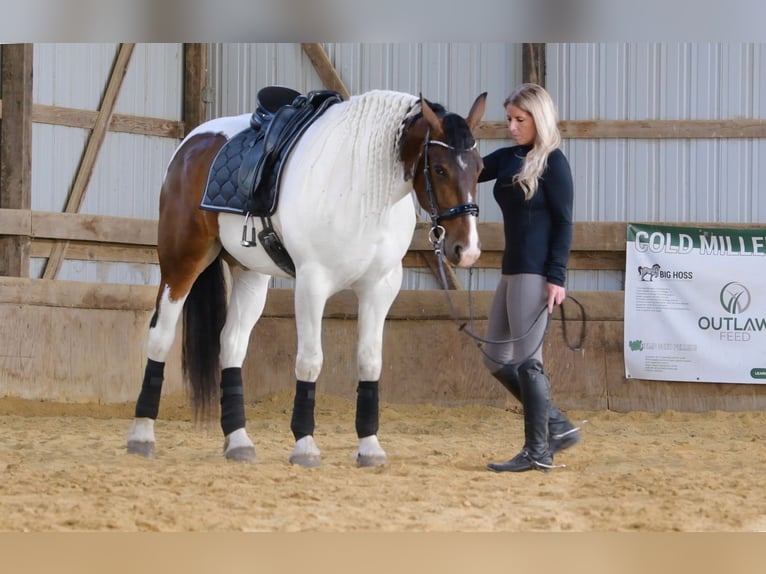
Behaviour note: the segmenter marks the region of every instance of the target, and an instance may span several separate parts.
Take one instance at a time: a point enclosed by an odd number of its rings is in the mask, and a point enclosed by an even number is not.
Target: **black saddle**
[[[295,266],[272,226],[271,217],[277,207],[280,182],[283,166],[294,146],[306,129],[332,105],[343,100],[339,93],[329,90],[312,91],[304,95],[288,87],[270,86],[261,89],[257,95],[257,107],[250,118],[250,126],[226,142],[218,152],[211,166],[204,194],[200,205],[201,209],[241,214],[245,215],[242,234],[242,246],[255,246],[257,242],[253,217],[260,217],[263,227],[257,235],[263,247],[278,266],[290,275],[295,276]]]
[[[271,86],[259,90],[257,97],[257,107],[250,118],[250,127],[231,138],[219,151],[211,167],[205,192],[200,207],[204,209],[248,214],[252,216],[271,216],[277,208],[278,192],[283,166],[294,146],[306,129],[332,105],[341,101],[343,96],[332,90],[312,91],[304,95],[288,87]]]

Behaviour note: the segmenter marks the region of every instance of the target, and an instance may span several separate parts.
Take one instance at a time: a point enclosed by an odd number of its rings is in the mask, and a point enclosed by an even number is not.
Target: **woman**
[[[502,275],[490,309],[487,332],[488,343],[484,347],[484,362],[494,376],[522,403],[524,412],[524,448],[507,462],[488,464],[489,470],[519,472],[535,469],[546,471],[553,468],[553,454],[580,441],[579,430],[552,404],[549,381],[543,369],[542,346],[548,316],[565,298],[566,269],[572,237],[573,183],[569,163],[559,147],[561,139],[557,124],[557,114],[551,96],[540,85],[527,83],[518,87],[504,102],[510,133],[516,145],[499,149],[484,157],[484,168],[478,181],[495,180],[493,194],[501,209],[504,223],[505,245],[502,262]]]

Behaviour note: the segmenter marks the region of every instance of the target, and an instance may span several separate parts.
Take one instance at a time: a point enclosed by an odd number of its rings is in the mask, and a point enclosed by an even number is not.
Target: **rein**
[[[446,276],[441,248],[444,235],[433,233],[432,243],[439,271],[440,281],[449,305],[453,320],[458,326],[458,330],[464,333],[477,342],[477,346],[485,357],[496,362],[488,356],[482,347],[485,344],[497,344],[501,345],[521,341],[528,337],[532,330],[547,310],[547,305],[543,306],[528,329],[518,337],[514,337],[503,340],[490,340],[477,335],[473,329],[473,307],[471,282],[469,277],[468,301],[469,307],[469,318],[468,323],[460,321],[451,297]],[[562,321],[562,335],[565,343],[570,350],[579,352],[583,349],[586,333],[586,315],[584,307],[581,302],[572,296],[566,296],[580,308],[581,318],[581,323],[579,339],[578,343],[570,343],[567,328],[568,320],[565,313],[563,302],[560,306]],[[550,327],[551,314],[547,314],[545,328],[536,346],[527,356],[518,361],[513,361],[509,364],[519,366],[534,355],[541,348]],[[471,268],[468,275],[472,275],[473,269]]]

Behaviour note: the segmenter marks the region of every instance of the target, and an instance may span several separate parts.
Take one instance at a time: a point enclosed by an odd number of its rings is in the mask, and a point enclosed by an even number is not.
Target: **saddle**
[[[209,210],[230,212],[262,217],[273,215],[278,202],[278,192],[283,166],[294,146],[306,129],[332,105],[343,100],[341,95],[331,90],[312,91],[304,95],[290,88],[278,86],[261,88],[257,95],[257,108],[252,114],[249,127],[233,137],[220,149],[211,166],[206,188],[200,207]]]
[[[258,235],[266,251],[283,270],[294,276],[294,266],[272,227],[270,217],[277,208],[280,183],[283,167],[293,148],[305,130],[332,105],[342,101],[342,96],[333,90],[316,90],[304,95],[290,88],[279,86],[271,86],[260,89],[257,95],[257,106],[250,119],[250,126],[226,142],[218,152],[211,166],[200,209],[242,214],[246,216],[241,243],[246,246],[256,246],[255,228],[251,217],[260,217],[264,228]]]
[[[257,108],[251,117],[251,128],[264,136],[257,138],[251,151],[245,154],[239,172],[239,186],[245,190],[250,190],[252,202],[248,211],[254,215],[271,215],[276,208],[278,191],[283,165],[298,140],[308,127],[332,105],[343,100],[337,92],[330,90],[311,91],[305,96],[289,88],[271,86],[260,90],[257,97]]]

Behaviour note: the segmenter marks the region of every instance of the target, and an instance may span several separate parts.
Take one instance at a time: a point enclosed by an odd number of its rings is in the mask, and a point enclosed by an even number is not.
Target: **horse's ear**
[[[421,94],[421,105],[423,117],[429,125],[431,138],[443,138],[444,134],[441,122],[429,105],[426,99],[424,99]]]
[[[487,92],[484,92],[478,96],[473,104],[469,113],[466,119],[466,123],[468,124],[470,130],[473,131],[480,121],[483,116],[485,111]]]

